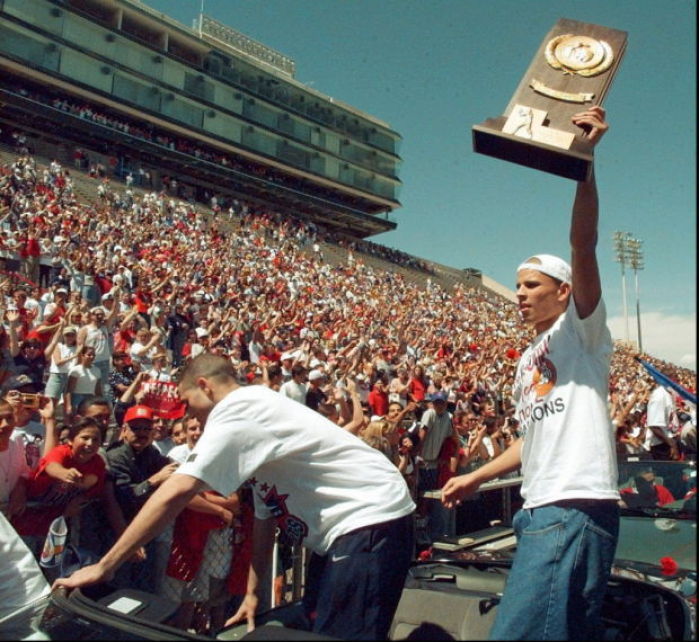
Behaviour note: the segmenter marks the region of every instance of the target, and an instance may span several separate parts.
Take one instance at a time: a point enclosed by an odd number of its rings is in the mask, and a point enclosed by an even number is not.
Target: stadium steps
[[[407,282],[413,283],[422,287],[426,287],[427,279],[430,275],[421,271],[410,269],[379,257],[359,251],[353,250],[355,262],[361,261],[365,265],[373,269],[401,274]],[[324,261],[336,265],[348,266],[348,261],[349,251],[344,247],[334,244],[323,242],[319,242]]]
[[[16,161],[19,157],[19,154],[15,153],[10,146],[4,143],[0,143],[0,164],[5,165],[10,165]]]
[[[440,285],[450,293],[453,289],[454,285],[458,283],[469,285],[467,278],[460,270],[432,262],[428,263],[436,270],[433,274],[400,265],[379,257],[359,251],[353,250],[355,261],[360,260],[366,265],[376,269],[384,270],[401,274],[407,281],[420,286],[426,286],[429,277],[433,283]],[[336,264],[347,265],[349,252],[346,248],[334,244],[320,243],[325,258]]]

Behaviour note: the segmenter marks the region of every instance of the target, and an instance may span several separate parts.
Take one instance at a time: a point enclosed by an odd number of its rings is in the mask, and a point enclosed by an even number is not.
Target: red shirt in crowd
[[[412,378],[409,384],[408,392],[411,396],[412,400],[418,402],[424,400],[426,395],[426,386],[424,382],[420,379]]]
[[[41,254],[40,244],[36,238],[26,238],[23,242],[20,248],[20,258],[39,257]]]
[[[374,415],[383,416],[387,414],[389,405],[388,400],[388,394],[383,387],[379,388],[375,384],[368,396],[367,401]]]
[[[106,473],[106,468],[103,458],[96,453],[88,462],[80,464],[73,460],[72,446],[63,444],[55,447],[41,459],[38,466],[28,484],[28,498],[33,499],[38,499],[42,502],[38,506],[28,507],[20,516],[15,516],[12,520],[13,525],[19,534],[26,535],[45,536],[52,521],[63,513],[69,500],[78,495],[70,486],[48,475],[45,471],[48,464],[54,462],[61,464],[64,468],[76,468],[85,476],[94,474],[97,478],[97,482],[81,495],[86,498],[90,498],[100,495],[103,490]]]

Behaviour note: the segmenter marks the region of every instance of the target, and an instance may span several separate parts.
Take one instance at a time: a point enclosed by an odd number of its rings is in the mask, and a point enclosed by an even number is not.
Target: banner
[[[171,382],[165,382],[154,380],[149,380],[142,383],[141,390],[145,393],[143,398],[140,403],[148,406],[153,409],[156,414],[165,419],[174,419],[182,417],[185,413],[186,409],[186,404],[180,399],[177,387],[177,383]]]
[[[684,399],[696,405],[696,396],[675,382],[670,379],[659,371],[649,363],[637,357],[635,358],[647,371],[658,384],[672,389],[673,390]]]

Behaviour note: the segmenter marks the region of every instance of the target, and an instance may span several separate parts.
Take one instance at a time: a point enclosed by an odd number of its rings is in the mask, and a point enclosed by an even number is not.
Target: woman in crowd
[[[78,364],[69,369],[66,396],[65,415],[72,416],[76,413],[81,402],[85,399],[91,396],[102,396],[101,375],[99,368],[93,365],[95,357],[95,349],[89,346],[84,346],[78,356]]]
[[[391,423],[384,419],[371,421],[361,433],[361,437],[367,444],[383,453],[394,464],[398,465],[398,445],[400,438],[400,434],[396,425]]]
[[[63,401],[65,406],[64,394],[67,389],[69,370],[75,362],[77,355],[77,328],[73,326],[67,326],[62,320],[45,351],[45,358],[50,359],[49,374],[44,393],[46,397],[51,398],[55,406],[58,406],[59,402]]]

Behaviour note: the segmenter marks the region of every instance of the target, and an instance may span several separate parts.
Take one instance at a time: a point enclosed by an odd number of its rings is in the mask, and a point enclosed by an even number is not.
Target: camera
[[[29,409],[35,410],[39,408],[40,402],[40,394],[20,393],[21,402],[24,408]]]

